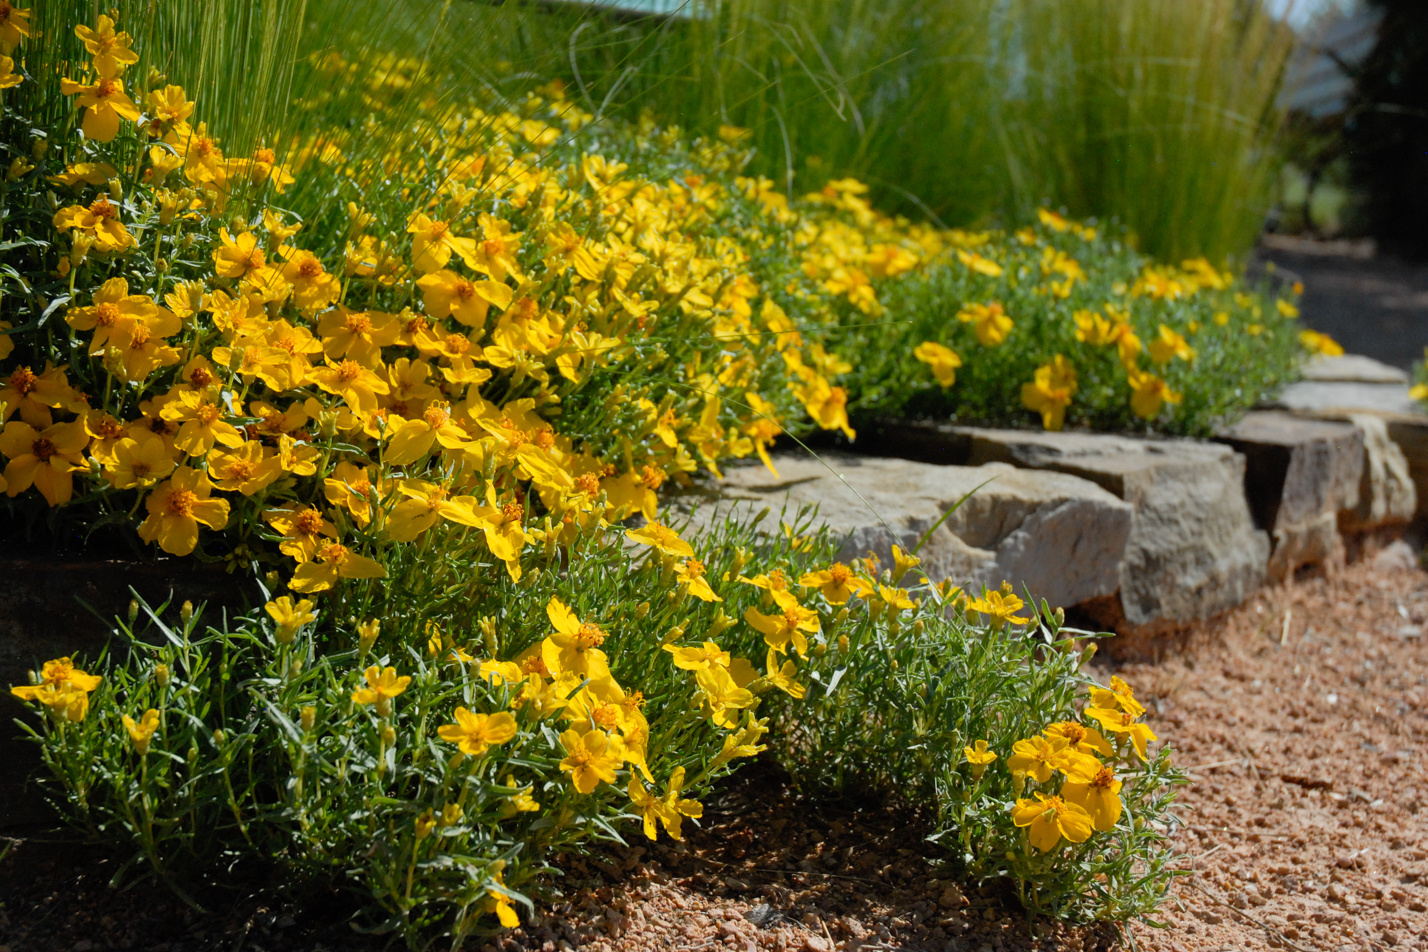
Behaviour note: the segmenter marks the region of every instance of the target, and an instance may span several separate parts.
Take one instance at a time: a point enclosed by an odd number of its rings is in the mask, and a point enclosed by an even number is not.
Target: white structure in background
[[[1353,91],[1352,71],[1367,58],[1376,43],[1381,14],[1378,10],[1359,8],[1324,18],[1305,27],[1303,43],[1289,66],[1284,88],[1288,109],[1316,119],[1322,119],[1342,115],[1346,110]]]

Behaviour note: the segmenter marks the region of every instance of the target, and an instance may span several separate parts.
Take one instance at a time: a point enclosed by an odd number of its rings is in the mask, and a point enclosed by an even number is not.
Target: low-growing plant
[[[761,454],[784,429],[850,429],[843,379],[852,379],[855,336],[887,324],[900,295],[995,267],[979,239],[879,215],[848,180],[792,204],[766,181],[739,176],[748,155],[740,129],[690,141],[671,128],[596,122],[554,85],[517,99],[477,90],[459,101],[423,61],[341,44],[263,75],[293,78],[299,121],[231,158],[185,93],[132,38],[167,35],[144,3],[125,2],[122,24],[78,1],[44,6],[37,31],[27,11],[0,2],[7,242],[0,246],[0,452],[11,511],[87,536],[102,527],[172,557],[220,561],[264,585],[265,604],[235,619],[137,606],[105,658],[52,660],[12,692],[46,712],[37,728],[59,809],[91,837],[130,848],[135,863],[174,887],[242,861],[276,862],[288,876],[350,877],[370,908],[364,928],[401,931],[412,944],[511,926],[550,883],[554,855],[640,830],[675,837],[701,814],[697,796],[774,731],[790,765],[835,764],[829,784],[890,786],[936,816],[968,876],[1016,878],[1030,907],[1074,919],[1145,914],[1163,889],[1164,762],[1125,775],[1124,815],[1070,790],[1044,808],[1014,781],[959,801],[957,745],[983,739],[1048,794],[1044,765],[1093,787],[1090,753],[1062,744],[1024,770],[1008,745],[1074,716],[1075,670],[1018,627],[1019,599],[1001,592],[964,596],[905,575],[916,563],[827,565],[833,546],[801,517],[775,534],[728,522],[695,540],[659,521],[657,488],[732,458]],[[846,756],[819,760],[854,723],[895,725],[914,712],[940,726],[922,765],[941,781],[910,784],[906,751],[853,745]],[[905,696],[917,677],[970,657],[963,691],[923,708]],[[1036,252],[1066,289],[1089,281],[1052,253]],[[1134,766],[1120,745],[1092,748],[1111,765]],[[1116,906],[1102,885],[1141,875]],[[1021,683],[1046,685],[1027,700],[999,697]],[[1114,713],[1096,694],[1086,719]]]

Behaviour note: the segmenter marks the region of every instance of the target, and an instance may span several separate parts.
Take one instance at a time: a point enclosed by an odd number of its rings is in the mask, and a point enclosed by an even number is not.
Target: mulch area
[[[680,950],[957,950],[1001,952],[1135,948],[1149,952],[1428,949],[1428,577],[1397,549],[1262,593],[1240,609],[1179,641],[1163,658],[1118,666],[1149,707],[1152,728],[1175,747],[1197,782],[1181,794],[1175,845],[1187,874],[1163,910],[1164,929],[1135,924],[1125,936],[1109,928],[1074,929],[1031,923],[998,889],[962,890],[939,870],[919,817],[882,803],[810,803],[766,765],[755,766],[707,804],[706,822],[682,843],[641,844],[568,864],[563,897],[525,928],[467,945],[496,952]],[[107,888],[114,863],[91,851],[36,837],[21,841],[0,864],[0,951],[141,949],[165,952],[368,950],[388,947],[386,938],[354,934],[345,924],[353,906],[329,890],[285,894],[257,879],[232,876],[227,893],[212,893],[209,915],[195,915],[153,884],[123,892]]]

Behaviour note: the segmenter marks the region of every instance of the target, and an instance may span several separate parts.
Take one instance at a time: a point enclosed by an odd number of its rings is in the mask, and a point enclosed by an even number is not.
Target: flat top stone
[[[951,431],[979,440],[1016,448],[1024,447],[1040,454],[1064,457],[1090,457],[1123,454],[1149,454],[1154,455],[1191,454],[1221,457],[1233,452],[1221,445],[1182,439],[1146,439],[1085,431],[1044,431],[967,427],[952,427]]]
[[[1249,443],[1289,446],[1318,441],[1354,440],[1356,429],[1352,423],[1312,419],[1294,415],[1283,411],[1251,411],[1235,424],[1223,430],[1217,435],[1221,438]]]
[[[1408,376],[1403,370],[1362,355],[1347,354],[1333,357],[1318,356],[1307,362],[1303,368],[1303,375],[1306,380],[1313,381],[1368,383],[1407,384]]]
[[[1420,405],[1409,397],[1408,388],[1405,384],[1306,380],[1288,385],[1271,406],[1292,410],[1316,412],[1333,411],[1366,411],[1380,413],[1422,416],[1423,411]]]

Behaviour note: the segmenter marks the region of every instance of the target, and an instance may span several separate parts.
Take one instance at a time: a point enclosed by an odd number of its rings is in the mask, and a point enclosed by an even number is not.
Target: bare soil
[[[1181,795],[1175,845],[1184,876],[1163,911],[1164,928],[1070,928],[1028,921],[1007,895],[995,889],[963,890],[940,870],[920,817],[886,803],[810,803],[768,765],[755,766],[706,806],[705,823],[682,844],[644,844],[565,864],[564,895],[529,926],[469,945],[494,952],[693,950],[959,950],[1001,952],[1137,949],[1151,952],[1428,949],[1428,577],[1397,547],[1353,565],[1266,590],[1242,608],[1165,647],[1163,658],[1114,667],[1148,705],[1152,728],[1174,747],[1196,782]],[[0,864],[0,952],[43,950],[366,950],[386,947],[382,938],[354,935],[344,923],[353,906],[327,889],[295,894],[240,882],[211,915],[195,916],[154,886],[120,892],[105,886],[113,865],[105,856],[33,838],[23,841]]]

